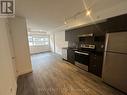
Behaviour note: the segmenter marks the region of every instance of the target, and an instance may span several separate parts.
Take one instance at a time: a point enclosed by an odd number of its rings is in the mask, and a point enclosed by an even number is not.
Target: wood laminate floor
[[[68,63],[68,62],[62,60],[58,55],[51,53],[41,53],[43,54],[39,54],[33,55],[31,59],[32,59],[33,73],[21,76],[18,79],[18,86],[17,95],[124,95],[124,94],[109,86],[102,82],[101,79],[89,73],[84,71],[73,65]]]

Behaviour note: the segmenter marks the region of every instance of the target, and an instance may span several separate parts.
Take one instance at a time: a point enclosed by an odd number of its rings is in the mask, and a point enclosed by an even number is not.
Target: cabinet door
[[[69,41],[70,32],[66,31],[65,32],[65,41]]]
[[[100,77],[101,77],[102,73],[102,67],[103,59],[103,55],[101,54],[91,54],[90,58],[89,71],[90,72]]]
[[[67,60],[67,49],[62,49],[62,55],[63,59]]]
[[[75,55],[73,50],[72,49],[68,49],[67,52],[67,59],[69,62],[74,64],[75,62]]]
[[[97,73],[97,63],[96,65],[97,61],[96,63],[97,59],[96,55],[92,54],[90,55],[90,59],[89,70],[88,71],[96,75]]]
[[[103,59],[103,52],[102,54],[98,54],[97,57],[97,62],[96,60],[97,68],[97,75],[101,77],[102,75],[102,71]]]
[[[65,32],[65,41],[73,42],[77,42],[78,40],[78,36],[77,31],[72,30],[68,30],[66,31]]]
[[[109,18],[107,22],[108,30],[108,32],[118,32],[127,30],[127,15],[125,14],[126,15],[116,16],[118,17]]]

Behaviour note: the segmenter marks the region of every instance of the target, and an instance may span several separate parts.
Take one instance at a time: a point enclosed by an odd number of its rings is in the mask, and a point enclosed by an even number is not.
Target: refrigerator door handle
[[[109,33],[107,33],[106,36],[105,47],[105,51],[107,51],[108,47],[109,37]]]

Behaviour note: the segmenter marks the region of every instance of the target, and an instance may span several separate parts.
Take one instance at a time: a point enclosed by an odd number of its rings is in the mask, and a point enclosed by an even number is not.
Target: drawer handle
[[[87,53],[75,51],[75,53],[86,55],[90,55]]]

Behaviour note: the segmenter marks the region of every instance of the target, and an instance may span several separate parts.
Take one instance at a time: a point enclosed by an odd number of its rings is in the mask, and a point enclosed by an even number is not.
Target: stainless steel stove
[[[84,50],[80,50],[82,49],[75,51],[75,65],[79,67],[84,70],[88,71],[89,62],[90,58],[90,51],[95,49],[95,45],[82,44],[80,47],[81,48]]]

